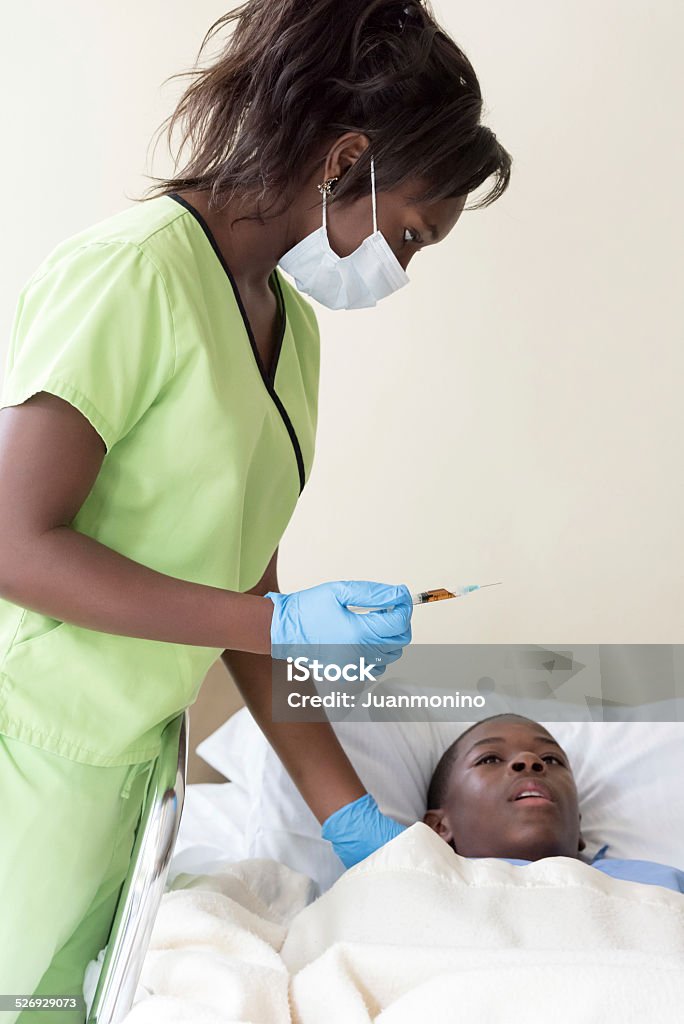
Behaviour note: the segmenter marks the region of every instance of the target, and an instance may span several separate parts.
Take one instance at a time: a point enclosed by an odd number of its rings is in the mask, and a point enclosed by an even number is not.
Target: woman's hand
[[[363,581],[339,581],[288,594],[270,592],[266,595],[275,604],[271,627],[272,658],[285,659],[303,645],[318,657],[320,645],[334,645],[337,650],[326,652],[336,659],[349,656],[349,647],[356,653],[371,658],[381,667],[400,658],[403,647],[411,642],[411,619],[413,608],[411,594],[406,586],[395,586]],[[384,609],[361,614],[349,611],[348,606]]]
[[[404,831],[406,827],[381,813],[374,798],[367,792],[365,795],[337,810],[324,821],[321,834],[323,838],[331,842],[336,853],[348,869],[371,854]]]

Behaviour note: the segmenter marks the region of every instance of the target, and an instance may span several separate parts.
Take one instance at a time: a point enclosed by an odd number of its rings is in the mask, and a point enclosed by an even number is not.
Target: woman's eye
[[[420,244],[420,237],[417,232],[410,228],[405,228],[403,241],[416,244]],[[407,235],[412,236],[407,239]]]
[[[491,755],[486,755],[477,762],[477,764],[485,764],[489,762],[493,759],[500,760],[499,756],[494,754],[489,754]]]

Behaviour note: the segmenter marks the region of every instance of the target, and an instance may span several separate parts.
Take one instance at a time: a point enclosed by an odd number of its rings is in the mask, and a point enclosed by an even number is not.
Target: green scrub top
[[[196,583],[244,593],[259,581],[280,541],[311,468],[316,428],[319,366],[319,331],[311,304],[275,269],[269,283],[278,300],[282,332],[270,374],[263,368],[236,284],[202,215],[178,196],[165,195],[132,206],[64,241],[42,262],[19,296],[0,400],[0,407],[18,405],[40,390],[55,394],[79,409],[102,437],[107,450],[94,487],[70,526],[157,572]],[[0,599],[0,733],[85,764],[109,766],[141,762],[156,756],[164,726],[196,698],[203,679],[223,649],[128,637],[82,628]]]

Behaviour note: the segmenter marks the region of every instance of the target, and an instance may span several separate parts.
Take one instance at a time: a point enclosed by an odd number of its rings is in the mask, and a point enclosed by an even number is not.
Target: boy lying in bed
[[[581,835],[577,790],[567,755],[548,731],[538,723],[513,713],[488,717],[465,731],[442,755],[430,783],[424,821],[461,856],[471,858],[494,857],[520,866],[547,857],[577,857],[586,845]],[[323,824],[322,836],[330,841],[347,868],[364,858],[403,831],[404,826],[381,814],[372,796],[366,794],[332,814]],[[684,871],[648,861],[604,858],[604,846],[592,860],[592,866],[615,878],[657,885],[684,893]]]

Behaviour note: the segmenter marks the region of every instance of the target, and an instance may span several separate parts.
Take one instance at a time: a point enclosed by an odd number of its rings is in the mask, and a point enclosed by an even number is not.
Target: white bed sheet
[[[475,862],[459,857],[428,827],[419,823],[351,870],[318,900],[312,901],[309,880],[272,861],[250,859],[220,875],[178,880],[178,887],[163,897],[134,1006],[123,1024],[233,1024],[260,1021],[283,1024],[413,1024],[427,1016],[450,1020],[484,1020],[497,1024],[519,1019],[574,1024],[579,1020],[599,1020],[604,1024],[651,1020],[678,1023],[684,996],[684,897],[666,889],[613,879],[573,858],[551,858],[523,868],[486,858]]]

